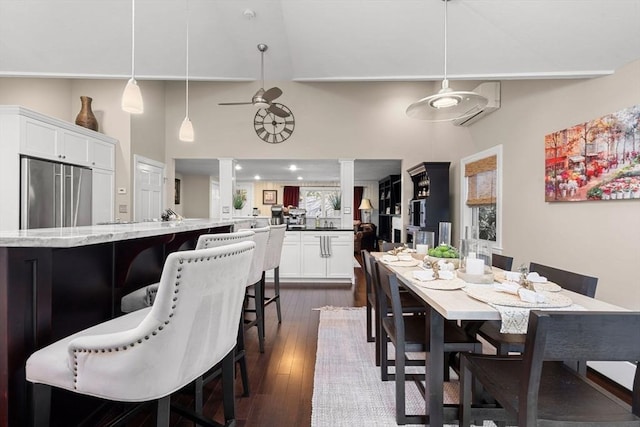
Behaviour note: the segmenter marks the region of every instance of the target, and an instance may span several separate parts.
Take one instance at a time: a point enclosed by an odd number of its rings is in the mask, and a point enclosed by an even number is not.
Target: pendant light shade
[[[183,121],[180,128],[179,133],[179,140],[186,142],[194,142],[194,131],[192,123],[188,116],[186,116]]]
[[[450,121],[471,116],[479,112],[487,105],[488,101],[485,97],[472,91],[454,91],[449,86],[449,82],[447,78],[447,4],[449,0],[443,0],[444,6],[444,78],[442,82],[442,87],[438,93],[421,99],[407,107],[406,113],[409,117],[434,122]]]
[[[144,112],[144,105],[140,89],[135,79],[135,0],[132,0],[132,48],[131,46],[132,58],[131,62],[132,66],[131,76],[123,92],[121,104],[123,111],[135,114],[140,114]]]
[[[185,92],[185,117],[181,125],[179,132],[179,139],[184,142],[194,142],[194,132],[193,125],[189,117],[189,7],[187,0],[187,23],[186,46],[186,57]]]
[[[123,110],[127,112],[135,114],[139,114],[143,113],[144,109],[143,101],[140,89],[135,79],[131,78],[128,82],[123,92],[121,105]]]

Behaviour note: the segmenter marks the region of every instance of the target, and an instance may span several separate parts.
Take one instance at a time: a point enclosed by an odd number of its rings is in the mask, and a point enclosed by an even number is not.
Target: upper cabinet
[[[18,107],[21,132],[19,140],[20,154],[87,167],[97,167],[110,170],[114,170],[115,146],[115,140],[102,134],[68,123],[44,116]]]

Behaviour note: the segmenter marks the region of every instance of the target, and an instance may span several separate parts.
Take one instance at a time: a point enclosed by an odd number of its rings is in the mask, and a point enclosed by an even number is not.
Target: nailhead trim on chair
[[[74,366],[73,370],[74,380],[74,389],[76,389],[77,379],[77,368],[78,362],[77,357],[77,353],[90,353],[94,352],[97,353],[112,352],[111,348],[107,349],[74,349]],[[245,252],[251,249],[246,249],[242,251],[237,251],[227,254],[223,254],[219,256],[203,258],[197,258],[193,260],[194,262],[203,261],[208,261],[212,259],[217,259],[221,257],[225,257]],[[178,267],[177,270],[175,286],[174,294],[178,294],[179,290],[177,288],[180,284],[180,280],[181,276],[182,267]],[[165,326],[161,325],[155,330],[151,332],[153,336],[157,335],[157,331],[163,330]],[[184,264],[184,258],[180,258],[177,263]],[[163,325],[168,325],[171,320],[165,320]],[[175,295],[172,301],[176,302],[179,298]],[[173,304],[171,310],[175,310],[177,304]],[[145,335],[145,341],[150,339],[149,335]],[[130,347],[134,347],[136,343],[135,342],[128,345]],[[122,346],[122,351],[127,350],[127,346]],[[142,340],[138,338],[137,343],[141,345]],[[173,317],[173,311],[168,316],[169,318]],[[117,346],[115,349],[116,352],[120,350]],[[191,263],[191,258],[186,262]]]

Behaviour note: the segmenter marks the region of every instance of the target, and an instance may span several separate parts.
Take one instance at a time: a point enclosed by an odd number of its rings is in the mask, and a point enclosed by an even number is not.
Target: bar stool
[[[256,228],[249,230],[254,233],[253,240],[256,245],[255,253],[252,262],[246,286],[254,288],[254,292],[252,295],[247,291],[245,298],[245,313],[255,313],[255,319],[248,319],[245,317],[244,322],[245,331],[253,327],[257,327],[258,333],[259,349],[261,353],[264,353],[264,307],[261,302],[263,299],[263,268],[266,254],[270,228],[268,227]],[[248,299],[254,299],[254,303],[255,309],[247,308]],[[247,230],[239,230],[240,232]]]
[[[26,362],[26,379],[33,384],[32,403],[33,426],[49,426],[51,387],[61,388],[72,392],[120,402],[155,402],[156,426],[169,426],[170,395],[197,380],[216,364],[222,362],[224,413],[226,424],[234,423],[235,413],[233,370],[233,350],[235,346],[249,269],[256,245],[250,241],[217,248],[176,252],[169,255],[165,262],[155,302],[151,307],[118,317],[67,337],[33,353]],[[203,420],[202,415],[192,412],[186,415],[184,407],[179,412],[194,420]]]
[[[254,231],[247,230],[231,233],[221,233],[200,235],[196,245],[196,249],[203,249],[223,246],[244,241],[253,241]],[[145,287],[124,296],[121,300],[121,311],[126,313],[138,310],[153,305],[157,292],[159,284],[157,283]],[[250,392],[246,359],[244,335],[244,327],[238,329],[238,333],[234,361],[240,365],[240,371],[243,387],[243,396],[248,397]],[[214,374],[207,377],[206,382],[219,375],[216,371]],[[239,321],[244,324],[243,318]]]
[[[155,283],[141,288],[126,295],[121,298],[121,312],[128,313],[153,305],[159,284]],[[241,232],[208,234],[200,235],[197,242],[195,249],[200,249],[216,247],[244,241],[251,241],[254,233],[248,229]]]
[[[283,244],[287,227],[286,223],[281,225],[271,225],[270,229],[265,258],[265,263],[263,270],[265,273],[270,270],[274,270],[274,297],[266,298],[264,290],[265,280],[262,281],[263,289],[263,307],[267,307],[271,303],[275,302],[277,311],[278,323],[281,323],[282,319],[280,297],[280,284],[279,267],[281,259]],[[264,330],[264,323],[263,325],[263,332]]]

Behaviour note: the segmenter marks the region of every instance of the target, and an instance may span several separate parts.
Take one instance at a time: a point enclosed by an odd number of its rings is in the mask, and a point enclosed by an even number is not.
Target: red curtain
[[[299,203],[299,186],[285,186],[283,193],[283,206],[287,207],[288,206],[293,206],[298,207]]]
[[[359,207],[362,200],[363,193],[364,187],[360,186],[355,186],[354,189],[354,220],[361,221],[361,211],[357,208]]]

